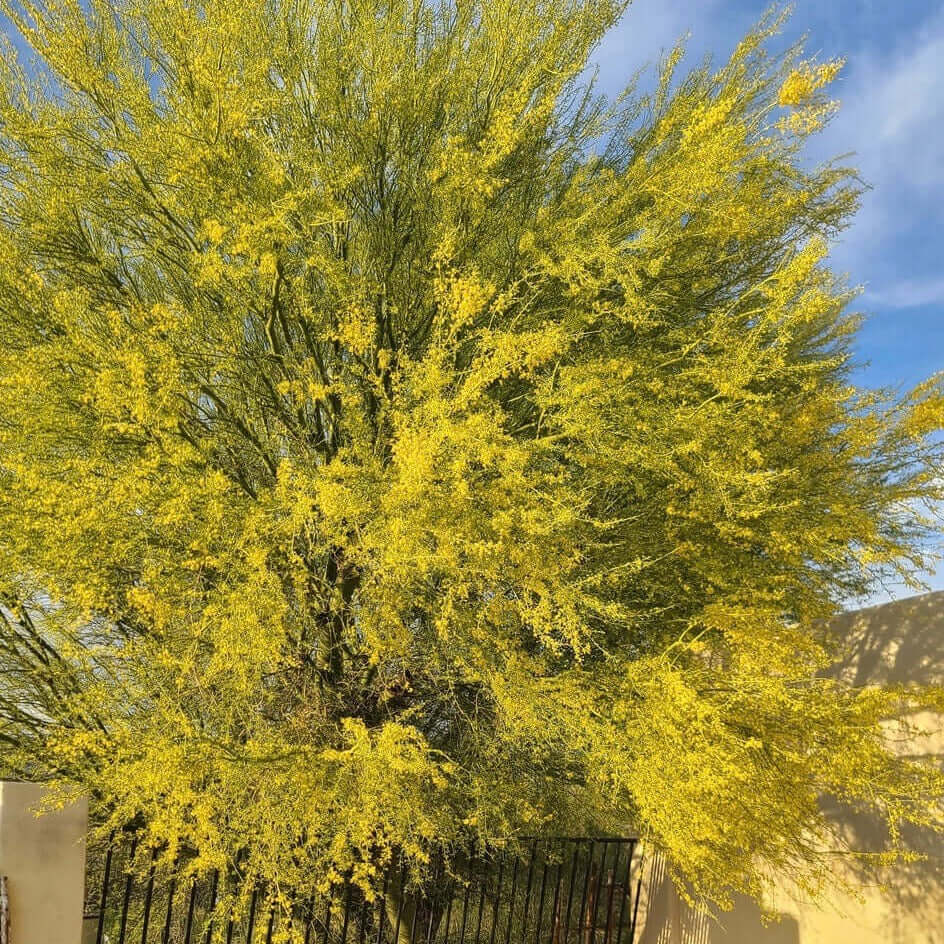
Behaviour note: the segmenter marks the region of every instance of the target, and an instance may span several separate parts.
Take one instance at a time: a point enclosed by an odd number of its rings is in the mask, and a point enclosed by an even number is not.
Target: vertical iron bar
[[[593,857],[595,842],[589,839],[589,851],[587,864],[584,879],[583,891],[578,919],[578,929],[577,944],[582,944],[581,940],[580,933],[584,926],[586,919],[586,909],[589,886],[593,863]]]
[[[533,881],[533,875],[536,856],[537,839],[533,839],[532,844],[527,883],[523,907],[522,919],[521,940],[522,944],[526,938],[528,919],[528,911]]]
[[[610,944],[610,940],[612,928],[613,910],[613,903],[620,857],[622,846],[622,841],[616,841],[615,844],[616,851],[613,863],[611,867],[611,874],[609,884],[609,891],[607,901],[607,918],[605,928],[603,944]]]
[[[350,877],[346,883],[346,888],[344,906],[344,917],[342,931],[341,944],[346,944],[346,939],[348,931],[350,913],[351,891]]]
[[[376,944],[382,944],[382,935],[388,886],[390,878],[390,872],[393,866],[392,860],[385,871],[382,896],[379,905],[379,915],[376,942]]]
[[[96,944],[103,944],[104,925],[112,859],[113,852],[114,832],[112,832],[109,837],[106,855],[102,891],[100,902],[100,910],[96,934]]]
[[[334,886],[332,885],[325,900],[325,914],[324,927],[323,944],[327,944],[329,937],[329,932],[332,915],[332,911],[331,907],[335,891]]]
[[[479,904],[476,927],[475,940],[475,944],[479,944],[484,907],[484,903],[487,885],[488,875],[484,857],[479,861],[480,867],[479,871],[480,875],[480,887]]]
[[[233,864],[232,875],[233,873],[233,892],[236,893],[241,883],[239,881],[239,865],[242,859],[244,850],[240,849]],[[235,924],[235,914],[231,904],[226,934],[226,944],[232,944],[232,940]]]
[[[550,944],[559,944],[559,922],[560,917],[559,912],[561,884],[563,863],[561,860],[556,866],[556,870],[555,893],[551,911],[550,932]],[[555,935],[555,925],[556,925],[558,933]]]
[[[563,944],[567,944],[569,933],[570,921],[572,909],[577,871],[577,865],[579,857],[579,841],[574,841],[574,851],[572,859],[568,898],[564,928],[564,939]]]
[[[426,944],[431,944],[434,930],[434,920],[437,901],[430,897],[428,899],[429,912],[426,939]],[[434,893],[445,874],[445,860],[436,862],[433,872],[433,879],[431,883],[431,889]]]
[[[502,888],[502,882],[504,870],[506,854],[506,849],[502,848],[499,863],[499,869],[496,884],[495,897],[493,907],[492,925],[489,937],[489,944],[495,944],[495,935],[498,923],[499,910]]]
[[[404,901],[404,894],[406,870],[406,863],[401,851],[400,886],[400,892],[395,925],[393,944],[400,944],[399,939],[399,932],[401,924]]]
[[[313,893],[310,900],[306,922],[304,941],[304,944],[309,944],[310,940],[311,932],[314,921],[315,913],[316,894]]]
[[[450,878],[447,906],[445,918],[444,933],[443,940],[444,944],[448,944],[451,919],[451,915],[456,889],[456,882]],[[444,863],[444,872],[445,870],[445,861]]]
[[[157,856],[157,848],[155,847],[152,851],[148,883],[146,889],[141,944],[147,944],[147,939],[153,895],[155,872],[155,863]]]
[[[219,878],[219,869],[215,869],[213,875],[213,879],[211,887],[210,900],[208,906],[208,912],[210,916],[205,940],[205,944],[211,944],[212,938],[215,915],[215,909],[218,902]]]
[[[545,860],[542,872],[541,888],[539,896],[539,901],[536,919],[535,944],[540,944],[540,937],[545,896],[548,867],[548,863],[545,855]]]
[[[358,944],[366,944],[367,926],[370,912],[369,903],[365,894],[362,901],[361,912],[360,927],[358,939]]]
[[[291,930],[294,926],[294,922],[296,914],[297,896],[297,890],[293,890],[289,903],[288,916],[288,925],[287,930]]]
[[[414,903],[413,912],[411,923],[409,940],[409,944],[414,944],[419,910],[419,898],[417,898]]]
[[[168,901],[165,922],[162,937],[162,944],[169,944],[169,940],[170,930],[173,912],[173,902],[176,889],[177,879],[177,872],[179,861],[179,856],[174,861],[172,868],[172,873],[168,893]]]
[[[124,944],[126,931],[128,911],[129,907],[133,877],[129,867],[127,875],[123,900],[118,944]],[[132,842],[128,856],[128,861],[132,867],[137,844],[137,837],[135,836]]]
[[[517,879],[520,859],[516,851],[513,866],[513,871],[511,892],[509,900],[509,916],[505,940],[505,944],[510,944],[512,926],[515,903],[515,898],[517,887]]]
[[[197,886],[197,879],[195,875],[192,880],[185,927],[184,944],[190,944],[195,906]]]
[[[597,877],[596,891],[593,903],[590,926],[589,944],[593,944],[595,939],[602,887],[606,869],[606,865],[607,853],[610,843],[603,841],[602,846],[600,866]]]
[[[632,875],[632,860],[634,849],[634,843],[631,839],[629,843],[629,851],[626,869],[625,880],[621,886],[622,890],[621,902],[617,924],[617,935],[616,944],[621,944],[623,933],[623,922],[627,898],[631,901],[632,895],[631,879]]]
[[[464,944],[467,918],[467,910],[471,889],[474,852],[474,845],[470,847],[470,857],[468,862],[466,878],[466,887],[463,902],[463,907],[460,930],[460,944]]]
[[[252,944],[252,939],[255,923],[258,892],[258,886],[254,886],[252,891],[245,938],[245,944]]]
[[[641,852],[639,861],[635,900],[633,910],[633,915],[630,933],[629,944],[634,944],[638,911],[641,892],[641,888],[643,873],[643,857],[644,853]]]

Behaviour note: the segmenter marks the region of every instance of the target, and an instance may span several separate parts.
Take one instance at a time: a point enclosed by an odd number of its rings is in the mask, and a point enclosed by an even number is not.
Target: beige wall
[[[10,944],[79,944],[81,939],[84,890],[85,856],[84,842],[87,823],[87,803],[83,800],[62,810],[36,815],[35,811],[42,799],[43,789],[35,784],[0,781],[0,874],[7,875],[10,901]]]
[[[659,861],[648,868],[645,883],[650,905],[640,944],[944,944],[944,841],[940,835],[916,830],[907,837],[911,847],[927,856],[925,861],[888,867],[871,874],[855,874],[852,865],[837,858],[837,867],[854,880],[863,901],[851,895],[833,895],[824,906],[815,906],[800,895],[785,876],[771,905],[783,914],[781,922],[765,927],[758,906],[744,899],[718,923],[688,909],[678,898]],[[944,684],[944,592],[938,592],[842,615],[831,623],[843,651],[834,673],[854,684],[901,683]],[[878,824],[838,809],[829,813],[840,826],[852,849],[867,852],[881,848],[884,833]],[[944,758],[944,719],[927,713],[915,719],[929,733],[901,747],[906,751]]]

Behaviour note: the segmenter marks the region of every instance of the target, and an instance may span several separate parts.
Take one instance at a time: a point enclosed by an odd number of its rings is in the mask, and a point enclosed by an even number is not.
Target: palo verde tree
[[[626,5],[615,0],[1,0],[10,24],[0,95],[0,738],[5,772],[89,790],[103,830],[135,819],[171,858],[182,842],[199,850],[198,868],[222,865],[245,846],[245,868],[291,887],[349,871],[368,887],[395,851],[421,864],[436,846],[513,834],[637,831],[666,853],[697,894],[723,904],[733,889],[759,895],[767,868],[786,868],[815,886],[831,831],[817,804],[824,793],[884,817],[893,849],[902,824],[941,822],[941,777],[932,768],[888,752],[881,720],[933,697],[933,692],[847,688],[821,673],[831,660],[821,621],[883,576],[917,574],[933,523],[922,507],[940,498],[942,387],[937,379],[902,397],[859,389],[850,381],[854,293],[826,267],[828,243],[853,214],[861,187],[847,167],[808,165],[801,149],[834,108],[823,90],[840,66],[769,51],[779,21],[769,17],[720,65],[677,76],[678,50],[665,61],[655,88],[605,100],[586,79],[587,59]]]

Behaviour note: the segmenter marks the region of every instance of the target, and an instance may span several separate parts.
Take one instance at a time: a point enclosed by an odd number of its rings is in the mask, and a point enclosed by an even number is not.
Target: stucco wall
[[[944,944],[944,842],[938,834],[916,831],[908,836],[909,846],[927,856],[926,861],[891,866],[871,874],[857,873],[852,863],[836,856],[836,868],[854,880],[862,901],[851,895],[834,894],[824,905],[816,906],[803,898],[785,875],[770,905],[783,913],[781,922],[765,927],[758,905],[744,899],[718,923],[690,910],[677,896],[660,862],[651,865],[646,877],[649,916],[641,936],[641,944]],[[843,651],[833,673],[856,685],[883,683],[907,683],[944,684],[944,591],[841,615],[830,624]],[[829,814],[839,824],[851,848],[865,852],[878,850],[885,839],[879,824],[835,808]],[[899,746],[901,750],[944,758],[944,718],[927,713],[915,719],[928,733]]]
[[[42,787],[32,784],[0,781],[0,874],[7,875],[10,903],[10,944],[79,944],[81,939],[85,864],[84,840],[87,826],[87,803],[83,800],[64,809],[37,816],[35,812],[43,797]]]

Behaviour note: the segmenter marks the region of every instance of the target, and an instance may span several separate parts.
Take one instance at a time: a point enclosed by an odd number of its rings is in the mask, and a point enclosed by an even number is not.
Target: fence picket
[[[623,944],[624,937],[632,944],[637,932],[641,887],[635,839],[531,837],[470,849],[450,865],[448,853],[437,854],[423,880],[415,877],[405,856],[399,853],[383,871],[382,890],[374,905],[348,875],[324,894],[298,899],[290,888],[283,894],[247,875],[240,858],[224,873],[222,886],[219,869],[204,875],[189,875],[189,894],[178,885],[193,867],[185,855],[179,857],[169,872],[157,868],[160,850],[151,848],[147,881],[138,881],[139,837],[132,835],[129,842],[116,837],[102,852],[103,868],[90,868],[90,892],[99,906],[95,944],[148,944],[149,940],[167,944],[244,944],[271,943],[278,925],[294,927],[307,944],[384,944]],[[113,894],[113,884],[124,871],[122,894]],[[259,911],[266,905],[265,926]]]

